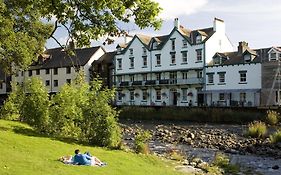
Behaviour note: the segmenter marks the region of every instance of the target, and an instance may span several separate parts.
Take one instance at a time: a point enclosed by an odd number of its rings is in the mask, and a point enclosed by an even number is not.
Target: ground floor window
[[[240,100],[241,102],[245,102],[246,100],[246,93],[240,93]]]
[[[147,101],[148,94],[147,90],[143,90],[143,101]]]
[[[134,101],[134,91],[132,91],[134,90],[130,91],[130,100],[133,101]]]
[[[220,93],[219,95],[219,99],[220,101],[224,101],[225,99],[225,94],[224,93]]]
[[[118,95],[118,100],[121,101],[122,99],[122,92],[120,91],[118,91],[117,97]]]
[[[187,89],[185,88],[186,89],[182,89],[182,101],[187,101]]]
[[[156,100],[159,101],[161,100],[161,89],[156,89]]]

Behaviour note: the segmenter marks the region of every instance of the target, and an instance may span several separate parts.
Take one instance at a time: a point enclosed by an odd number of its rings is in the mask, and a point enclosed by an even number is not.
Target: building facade
[[[66,83],[70,83],[74,80],[77,75],[78,70],[83,70],[85,75],[86,81],[90,81],[91,72],[90,69],[94,60],[98,60],[101,56],[105,54],[105,50],[101,47],[90,47],[92,48],[76,49],[74,51],[74,55],[71,56],[67,53],[61,48],[57,48],[46,50],[44,54],[39,58],[37,62],[30,66],[28,70],[23,71],[19,71],[14,75],[12,75],[12,80],[20,84],[24,82],[26,78],[27,79],[33,77],[39,77],[43,82],[49,93],[55,93],[59,91],[60,87]]]
[[[228,39],[225,32],[225,25],[223,20],[215,18],[212,27],[208,28],[193,30],[186,29],[180,25],[178,19],[175,19],[173,29],[169,35],[157,36],[152,37],[141,35],[135,35],[131,42],[117,47],[117,52],[114,60],[115,68],[114,74],[117,91],[117,105],[152,105],[161,106],[165,105],[172,106],[198,106],[204,104],[204,94],[200,92],[203,90],[205,81],[205,65],[212,60],[213,55],[217,52],[233,51],[232,45]]]

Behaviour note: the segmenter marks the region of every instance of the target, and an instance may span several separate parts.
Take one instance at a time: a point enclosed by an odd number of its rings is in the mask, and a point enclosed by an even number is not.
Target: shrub
[[[268,110],[267,113],[266,118],[266,122],[271,125],[276,125],[278,123],[279,119],[279,113],[275,111],[271,110]]]
[[[281,142],[281,130],[279,130],[277,131],[271,135],[270,134],[270,139],[271,143],[277,143]]]
[[[149,131],[145,131],[139,128],[138,128],[136,132],[135,139],[135,149],[136,153],[149,154],[150,152],[148,142],[151,138],[152,136],[150,132]]]
[[[251,137],[260,138],[264,137],[267,131],[267,128],[265,123],[260,121],[255,121],[251,123],[248,126],[248,128],[247,135]]]
[[[224,173],[222,174],[237,174],[239,171],[239,167],[236,165],[235,165],[230,164],[230,162],[229,157],[222,153],[216,153],[214,159],[212,163],[212,166],[216,166],[224,170]]]
[[[22,105],[22,116],[24,121],[35,128],[36,129],[41,132],[47,132],[49,120],[49,104],[50,104],[49,100],[49,96],[47,90],[40,79],[38,78],[31,78],[24,82],[24,88],[26,92],[25,95],[24,102]]]

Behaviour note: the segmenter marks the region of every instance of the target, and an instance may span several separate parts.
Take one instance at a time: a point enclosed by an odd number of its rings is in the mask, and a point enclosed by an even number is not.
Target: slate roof
[[[241,64],[245,63],[244,60],[243,56],[248,53],[255,56],[255,58],[250,62],[253,63],[260,63],[265,61],[268,60],[268,51],[273,48],[271,47],[267,48],[255,49],[246,49],[242,54],[237,51],[235,52],[228,52],[220,53],[218,52],[214,55],[218,55],[221,57],[226,58],[228,59],[221,64],[219,65],[228,65],[237,64]],[[213,66],[213,59],[209,64],[208,62],[208,66]],[[280,48],[279,46],[278,48]]]
[[[108,64],[113,63],[114,55],[115,57],[116,52],[115,51],[113,52],[108,52],[106,53],[97,60],[94,61],[93,64],[106,63]]]
[[[74,50],[74,54],[75,55],[71,56],[66,52],[61,49],[63,48],[57,48],[49,49],[44,52],[44,56],[40,58],[45,60],[40,62],[38,62],[34,64],[29,68],[32,69],[37,69],[56,68],[64,67],[79,66],[83,66],[89,61],[92,56],[98,49],[103,47],[97,46],[99,47],[92,47],[88,48],[76,49]]]

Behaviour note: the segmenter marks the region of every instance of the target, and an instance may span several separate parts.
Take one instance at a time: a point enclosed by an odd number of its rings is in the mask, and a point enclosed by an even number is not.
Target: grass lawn
[[[33,133],[31,128],[26,125],[16,122],[0,120],[0,174],[3,175],[80,175],[124,175],[128,174],[133,175],[167,175],[182,174],[174,171],[170,163],[165,162],[154,156],[137,155],[137,154],[114,150],[114,151],[98,147],[91,147],[68,143],[41,136],[37,136]],[[63,155],[73,155],[74,150],[78,148],[82,151],[80,152],[89,151],[102,160],[108,163],[108,165],[104,167],[74,166],[70,165],[66,165],[56,160]]]

